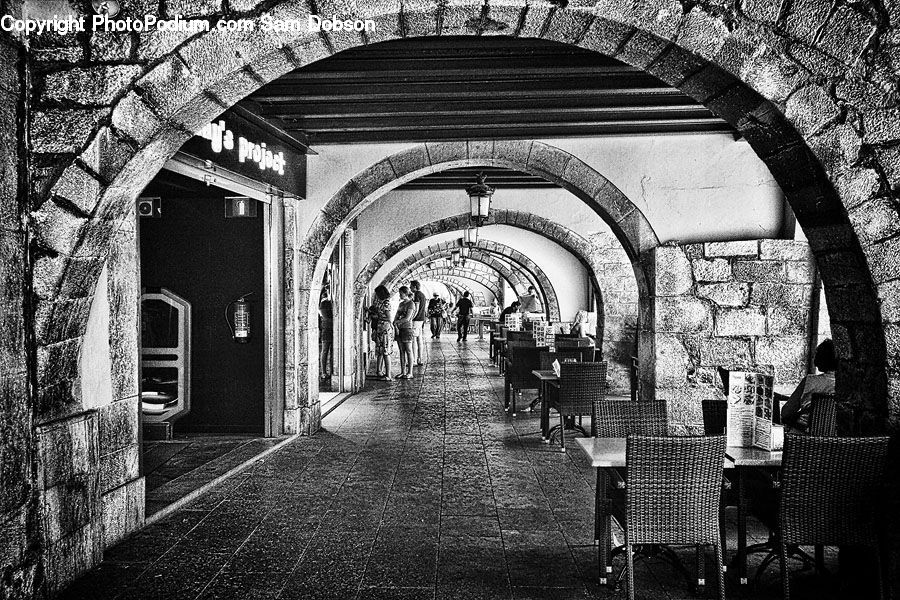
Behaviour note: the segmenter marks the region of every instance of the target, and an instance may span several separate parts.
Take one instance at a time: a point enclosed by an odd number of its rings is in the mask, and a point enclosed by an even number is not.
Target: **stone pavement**
[[[564,454],[539,442],[537,413],[510,419],[502,409],[502,381],[486,360],[486,342],[455,343],[447,335],[441,342],[432,342],[429,364],[411,381],[369,384],[371,389],[350,398],[324,420],[324,431],[285,446],[179,511],[108,550],[103,564],[75,583],[63,598],[123,598],[357,599],[565,599],[626,596],[623,590],[600,589],[596,583],[596,555],[592,537],[594,475],[576,449]],[[649,559],[637,562],[637,598],[698,598],[666,563]],[[780,597],[776,568],[750,592],[729,584],[728,597]],[[823,587],[800,574],[792,591],[799,597],[823,597]],[[698,597],[716,597],[715,585],[709,585]],[[690,569],[692,553],[683,553]]]

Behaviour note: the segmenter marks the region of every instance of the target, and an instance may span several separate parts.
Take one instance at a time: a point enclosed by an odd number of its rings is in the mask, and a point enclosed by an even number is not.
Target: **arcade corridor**
[[[462,347],[447,336],[431,344],[430,361],[412,381],[370,384],[370,390],[352,397],[324,419],[324,431],[295,441],[163,521],[141,531],[106,552],[104,562],[73,585],[62,598],[242,598],[424,599],[431,598],[537,599],[622,598],[625,592],[597,589],[595,549],[592,545],[593,474],[577,450],[564,454],[539,442],[537,417],[524,412],[514,421],[502,411],[501,380],[486,358],[486,343],[473,341]],[[649,560],[637,562],[637,598],[714,597],[715,585],[698,596],[664,562]],[[777,569],[770,569],[758,587],[741,591],[729,581],[731,599],[780,597]],[[795,597],[824,597],[822,579],[807,581],[808,572],[793,572]],[[692,553],[681,553],[690,568]]]

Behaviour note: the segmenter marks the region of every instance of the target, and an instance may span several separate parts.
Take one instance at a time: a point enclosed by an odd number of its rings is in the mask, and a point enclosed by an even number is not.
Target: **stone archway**
[[[429,279],[439,281],[451,280],[461,284],[466,281],[472,282],[488,290],[494,297],[500,298],[501,290],[496,280],[491,278],[486,271],[477,271],[466,268],[457,268],[435,267],[433,268],[421,268],[412,272],[411,276],[419,280]]]
[[[540,294],[549,319],[560,320],[559,301],[554,288],[548,277],[540,267],[520,252],[508,246],[491,241],[481,240],[471,251],[470,259],[483,263],[497,271],[510,285],[513,289],[524,293],[529,285],[534,285]],[[438,256],[446,256],[455,246],[451,241],[430,246],[415,253],[406,258],[385,277],[385,281],[392,283],[408,273]],[[511,261],[522,269],[522,275],[507,267],[495,257],[500,256]]]
[[[599,259],[595,244],[574,231],[538,215],[505,209],[493,209],[485,225],[505,225],[522,229],[539,235],[560,246],[580,261],[589,274],[593,284],[602,297],[605,287],[599,282],[596,273],[607,265]],[[357,277],[355,285],[357,295],[363,294],[372,279],[385,262],[411,245],[435,234],[461,230],[470,225],[470,217],[467,212],[457,215],[440,219],[420,226],[400,236],[376,253]],[[537,267],[531,259],[517,252],[516,257],[534,271]],[[422,260],[426,259],[428,252],[421,251],[416,254]],[[551,315],[551,319],[560,319]]]
[[[494,276],[495,284],[498,279],[504,282],[515,290],[523,290],[522,284],[528,280],[501,263],[491,256],[484,256],[473,251],[465,266],[459,266],[465,270],[471,264],[476,267],[476,271],[481,275],[486,271]],[[435,258],[420,261],[407,258],[385,278],[384,283],[391,289],[396,288],[399,283],[418,278],[417,275],[426,270],[432,270],[436,267],[430,264]]]

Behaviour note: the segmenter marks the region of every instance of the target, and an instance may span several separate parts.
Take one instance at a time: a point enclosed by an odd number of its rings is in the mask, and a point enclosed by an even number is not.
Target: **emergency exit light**
[[[245,196],[225,197],[225,218],[255,218],[257,215],[257,201]]]

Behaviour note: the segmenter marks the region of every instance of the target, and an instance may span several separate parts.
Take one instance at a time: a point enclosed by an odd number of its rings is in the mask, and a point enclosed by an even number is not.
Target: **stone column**
[[[0,279],[0,413],[0,471],[3,479],[0,490],[0,598],[29,598],[33,596],[37,562],[35,533],[28,523],[34,523],[33,480],[31,467],[33,463],[33,390],[29,391],[29,358],[26,352],[25,316],[24,311],[29,270],[22,216],[28,194],[26,158],[20,147],[26,125],[20,105],[20,47],[4,34],[0,34],[0,121],[4,126],[0,131],[0,258],[3,275]]]
[[[104,548],[116,543],[133,531],[144,525],[144,479],[140,474],[140,462],[139,335],[140,320],[139,303],[139,254],[134,212],[132,212],[112,241],[107,262],[107,279],[106,296],[108,301],[109,319],[108,331],[111,387],[109,403],[99,407],[99,445],[102,528],[101,544]],[[95,303],[101,294],[95,293]]]
[[[340,347],[335,349],[335,352],[340,352],[339,360],[341,361],[341,391],[354,391],[357,349],[356,344],[356,325],[353,283],[356,271],[354,246],[355,242],[355,230],[348,227],[345,231],[342,238],[341,269],[342,273],[340,306],[341,333],[342,337]]]

